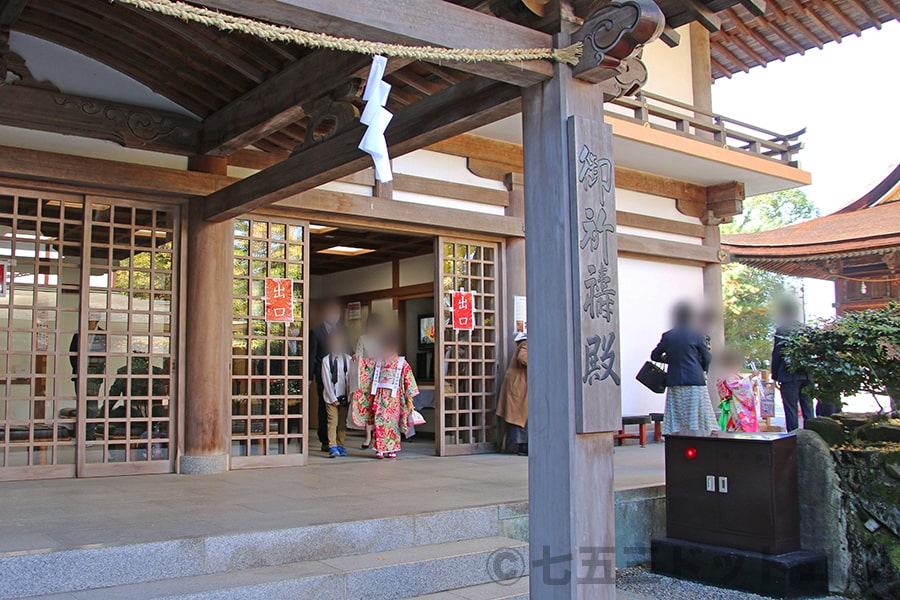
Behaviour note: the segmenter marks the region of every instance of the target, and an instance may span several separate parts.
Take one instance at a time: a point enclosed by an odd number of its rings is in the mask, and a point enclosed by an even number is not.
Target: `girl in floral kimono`
[[[733,432],[758,432],[758,422],[756,406],[758,385],[755,379],[748,376],[742,376],[740,372],[743,362],[742,356],[733,351],[726,351],[723,356],[723,365],[726,373],[733,373],[717,380],[716,386],[720,399],[719,427],[724,431]]]
[[[372,442],[377,458],[396,458],[396,453],[401,450],[401,434],[409,432],[409,416],[414,409],[413,399],[419,392],[413,373],[405,358],[398,355],[399,344],[396,336],[391,336],[384,342],[380,358],[361,358],[359,364],[359,377],[360,389],[355,393],[352,411],[353,420],[359,426],[373,425],[373,438]]]

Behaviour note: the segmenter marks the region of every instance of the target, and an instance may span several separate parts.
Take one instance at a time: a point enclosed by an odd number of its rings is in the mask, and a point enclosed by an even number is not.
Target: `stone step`
[[[126,585],[307,562],[495,536],[516,535],[523,522],[527,523],[527,506],[516,503],[369,520],[354,521],[268,531],[260,531],[119,545],[95,545],[65,550],[0,553],[0,599],[8,599]]]
[[[490,583],[492,579],[491,558],[499,551],[518,554],[522,561],[527,560],[527,544],[503,537],[496,536],[358,555],[256,568],[214,574],[33,597],[36,600],[85,600],[89,599],[120,600],[267,600],[275,598],[314,598],[318,600],[351,600],[363,598],[374,600],[393,600]],[[502,597],[517,599],[520,595]]]

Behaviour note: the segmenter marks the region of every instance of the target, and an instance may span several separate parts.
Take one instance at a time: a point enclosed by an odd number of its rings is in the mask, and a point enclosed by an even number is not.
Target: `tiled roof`
[[[869,250],[900,245],[900,203],[893,202],[848,213],[837,213],[802,223],[764,232],[723,236],[723,243],[735,257],[773,257],[802,256],[812,254],[828,254]]]

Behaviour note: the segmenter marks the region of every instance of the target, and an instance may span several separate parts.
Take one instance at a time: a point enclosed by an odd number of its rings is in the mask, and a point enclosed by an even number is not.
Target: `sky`
[[[805,147],[798,155],[801,169],[811,172],[813,183],[803,189],[824,215],[830,213],[864,194],[887,175],[900,161],[900,69],[900,22],[893,21],[883,25],[882,30],[868,29],[860,37],[850,36],[839,43],[828,43],[822,50],[816,49],[742,73],[717,80],[713,87],[714,112],[781,133],[791,133],[806,127],[808,132],[802,137]],[[806,280],[807,313],[811,318],[833,316],[834,287],[832,282]]]

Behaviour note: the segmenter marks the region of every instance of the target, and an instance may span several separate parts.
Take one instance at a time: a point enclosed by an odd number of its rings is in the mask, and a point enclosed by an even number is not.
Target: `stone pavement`
[[[524,501],[527,497],[527,458],[495,454],[443,458],[427,456],[412,443],[397,461],[377,461],[361,451],[351,451],[357,458],[325,459],[315,453],[307,467],[247,470],[209,476],[153,475],[72,480],[29,481],[0,483],[0,553],[76,548],[92,544],[124,544],[208,535],[279,529]],[[649,444],[645,449],[632,444],[616,449],[615,489],[619,490],[656,486],[664,483],[664,444]]]

